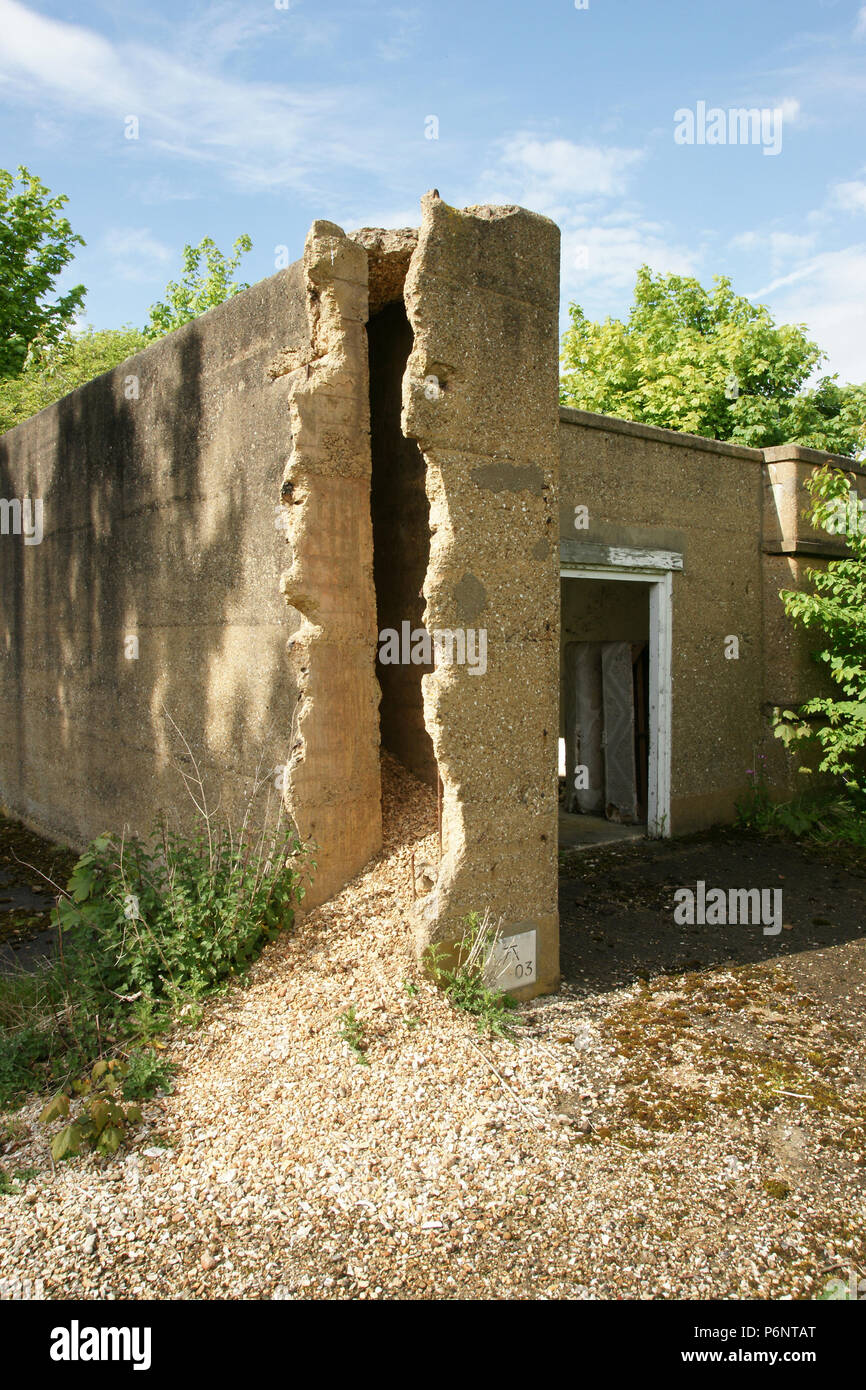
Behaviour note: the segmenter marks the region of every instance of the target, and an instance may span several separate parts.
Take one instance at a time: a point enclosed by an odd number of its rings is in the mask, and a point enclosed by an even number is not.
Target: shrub
[[[787,744],[804,741],[818,752],[818,770],[835,776],[861,807],[866,807],[866,571],[866,531],[859,520],[859,509],[849,507],[849,480],[843,472],[827,465],[815,471],[806,484],[812,499],[812,520],[816,527],[835,530],[840,510],[853,514],[857,522],[846,531],[850,557],[828,563],[826,568],[807,570],[813,591],[781,591],[787,615],[798,625],[817,632],[822,645],[814,654],[838,689],[839,695],[815,697],[796,710],[777,711],[774,733]]]

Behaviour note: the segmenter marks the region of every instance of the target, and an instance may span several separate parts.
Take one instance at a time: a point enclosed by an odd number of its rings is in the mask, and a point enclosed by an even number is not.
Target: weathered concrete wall
[[[37,415],[0,438],[0,496],[42,499],[45,539],[28,547],[20,536],[0,536],[0,796],[5,808],[45,832],[77,846],[107,827],[146,832],[160,808],[191,809],[173,763],[181,750],[163,711],[173,719],[204,765],[213,806],[237,826],[261,777],[276,799],[274,771],[297,755],[301,682],[286,647],[300,620],[279,594],[287,538],[277,525],[281,486],[298,423],[297,378],[269,373],[276,357],[311,357],[311,269],[298,263],[229,301]],[[365,862],[377,837],[349,806],[362,755],[351,742],[352,721],[341,714],[333,744],[332,796],[338,779],[349,832],[337,842],[329,825],[295,804],[301,834],[322,833],[316,893],[332,889]],[[348,524],[355,528],[350,544],[370,562],[369,476],[317,518],[321,571],[332,563]],[[366,687],[374,679],[372,585],[348,597],[367,625]],[[367,408],[365,368],[359,360],[358,381],[343,386],[343,412]],[[362,345],[366,262],[355,246],[357,322]],[[327,442],[339,437],[339,408],[328,406],[321,425]],[[378,816],[378,783],[364,792]],[[137,638],[138,659],[127,659],[128,638]],[[328,591],[314,578],[324,608]],[[376,737],[374,710],[366,742]]]
[[[765,755],[771,783],[782,794],[795,785],[795,764],[768,731],[769,705],[802,702],[821,688],[820,672],[809,655],[813,642],[793,630],[779,598],[779,588],[801,586],[811,557],[844,553],[842,545],[812,531],[801,517],[809,502],[803,484],[813,467],[828,458],[846,468],[850,461],[789,446],[764,452],[562,408],[560,429],[561,449],[560,526],[562,539],[680,552],[684,558],[683,570],[673,574],[673,616],[671,830],[684,832],[731,819],[757,757]],[[575,531],[575,506],[589,509],[589,529]],[[726,658],[726,638],[738,637],[739,658]]]
[[[290,644],[290,665],[300,695],[285,792],[303,839],[318,842],[317,875],[309,901],[324,901],[374,854],[381,844],[378,704],[380,692],[375,676],[376,623],[370,495],[371,481],[369,390],[366,324],[368,313],[368,253],[332,222],[316,221],[308,235],[302,264],[309,332],[305,347],[284,352],[272,368],[288,386],[292,446],[280,491],[287,519],[292,561],[280,584],[287,602],[303,619]]]
[[[422,228],[404,289],[414,343],[404,379],[403,429],[424,452],[431,533],[429,565],[424,585],[427,629],[486,629],[488,646],[486,674],[472,674],[465,665],[441,665],[423,680],[425,716],[443,785],[443,854],[435,887],[418,909],[418,943],[455,941],[465,914],[489,908],[505,934],[536,932],[537,982],[519,991],[527,998],[558,981],[557,854],[557,750],[559,661],[559,586],[555,515],[558,467],[557,378],[558,229],[548,220],[519,209],[467,209],[460,212],[431,195],[424,199]]]

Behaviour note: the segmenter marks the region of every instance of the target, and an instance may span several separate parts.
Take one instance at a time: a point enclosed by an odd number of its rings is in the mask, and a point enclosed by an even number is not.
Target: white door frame
[[[671,553],[617,550],[611,549],[611,563],[585,562],[563,556],[560,569],[561,578],[637,582],[649,585],[649,731],[647,835],[652,838],[664,838],[670,835],[670,792],[672,725],[671,663],[672,659],[672,587],[673,569],[682,569],[682,556]],[[580,549],[579,542],[562,544],[572,555]]]

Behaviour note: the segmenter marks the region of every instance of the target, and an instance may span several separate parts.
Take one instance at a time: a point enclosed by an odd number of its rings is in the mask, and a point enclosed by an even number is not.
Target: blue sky
[[[87,241],[65,282],[88,285],[86,319],[100,328],[140,322],[180,265],[181,246],[210,234],[224,250],[243,231],[254,239],[242,273],[251,282],[274,272],[277,247],[299,257],[310,220],[320,216],[353,227],[418,225],[418,197],[434,185],[452,205],[513,201],[550,215],[563,227],[562,305],[575,298],[594,317],[627,312],[638,264],[697,275],[730,274],[736,290],[766,302],[780,321],[805,321],[843,380],[866,380],[866,5],[840,0],[593,0],[579,10],[573,0],[437,0],[436,5],[364,0],[248,0],[226,3],[0,0],[0,165],[24,164],[69,199],[68,216]],[[781,150],[768,155],[761,144],[677,144],[674,113],[701,103],[709,108],[781,111]],[[127,117],[138,119],[138,140],[125,138]]]

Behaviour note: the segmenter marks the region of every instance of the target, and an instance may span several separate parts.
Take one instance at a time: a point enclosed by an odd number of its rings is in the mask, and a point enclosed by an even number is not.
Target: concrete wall
[[[466,913],[489,909],[505,935],[535,934],[537,982],[519,991],[524,997],[555,986],[559,976],[557,896],[557,746],[559,666],[559,594],[555,501],[558,472],[557,399],[559,232],[552,222],[517,208],[469,208],[459,212],[432,195],[422,200],[423,221],[404,290],[414,341],[403,384],[403,428],[424,453],[431,531],[429,564],[424,584],[427,629],[484,628],[488,640],[487,673],[474,675],[466,666],[444,665],[423,678],[424,711],[443,785],[443,855],[434,889],[419,902],[417,944],[454,942]],[[424,391],[432,377],[440,389]]]
[[[44,539],[29,547],[20,536],[0,536],[0,798],[5,809],[50,835],[78,846],[108,828],[145,833],[159,809],[192,810],[174,762],[189,766],[170,716],[204,767],[212,804],[237,827],[259,782],[254,818],[278,800],[275,770],[304,761],[303,679],[286,646],[304,643],[306,619],[280,595],[287,531],[279,528],[281,487],[304,432],[296,402],[300,375],[307,384],[310,369],[287,374],[288,362],[326,356],[312,326],[310,265],[299,263],[237,296],[0,437],[0,497],[35,497],[43,501]],[[316,788],[303,798],[286,789],[300,833],[322,843],[314,897],[334,891],[378,848],[379,799],[369,493],[366,358],[363,354],[354,383],[346,374],[323,420],[326,444],[340,453],[339,416],[358,415],[363,481],[316,516],[319,569],[310,575],[322,611],[330,616],[322,570],[338,576],[341,547],[353,554],[346,572],[365,646],[352,671],[342,650],[321,685],[351,703],[363,685],[368,710],[359,748],[351,720],[332,718],[328,750],[335,769],[330,779],[313,759]],[[357,294],[358,349],[365,353],[366,253],[351,244],[360,281]],[[339,781],[341,836],[318,810],[323,797],[334,802]],[[365,562],[371,577],[367,592],[358,578]],[[353,814],[352,797],[361,794],[363,814]],[[138,659],[127,659],[131,638],[137,639]],[[317,387],[326,374],[322,366],[311,374]]]
[[[560,409],[560,533],[563,540],[672,551],[683,554],[683,570],[673,574],[673,616],[671,830],[679,833],[731,819],[757,757],[764,753],[773,785],[782,793],[794,786],[794,765],[768,730],[769,705],[804,701],[821,688],[820,673],[809,654],[813,642],[793,632],[778,595],[780,587],[800,587],[808,564],[844,551],[840,543],[805,526],[800,515],[809,502],[802,484],[814,466],[828,459],[848,469],[851,461],[789,446],[765,452],[567,409]],[[576,506],[588,508],[589,529],[574,529]],[[734,635],[740,644],[738,659],[726,658],[726,641]]]
[[[299,694],[285,796],[304,838],[318,843],[317,872],[309,902],[323,901],[360,869],[381,846],[381,819],[378,709],[380,693],[375,676],[376,620],[371,509],[370,403],[367,337],[369,261],[367,251],[332,222],[315,221],[307,237],[303,262],[303,281],[308,332],[306,346],[284,351],[271,369],[287,384],[292,443],[280,491],[288,528],[291,565],[280,584],[290,609],[303,618],[289,645],[289,665]]]
[[[286,385],[267,376],[277,345],[304,342],[307,330],[299,267],[295,265],[232,300],[56,403],[0,438],[0,496],[42,498],[45,534],[42,544],[26,547],[19,537],[0,537],[0,796],[6,808],[53,836],[78,844],[107,827],[145,831],[161,805],[185,803],[182,782],[169,765],[178,748],[164,717],[165,708],[209,768],[214,801],[221,791],[224,811],[237,816],[253,786],[260,754],[269,768],[287,757],[294,699],[284,648],[292,625],[278,593],[284,542],[273,521],[288,444]],[[138,659],[125,658],[126,637],[138,638]]]

